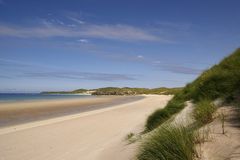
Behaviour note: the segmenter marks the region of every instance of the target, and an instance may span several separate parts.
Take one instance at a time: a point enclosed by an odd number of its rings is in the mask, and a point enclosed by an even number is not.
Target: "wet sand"
[[[99,96],[99,97],[79,99],[70,99],[42,100],[24,101],[8,102],[4,102],[0,103],[0,128],[24,123],[57,117],[74,114],[85,112],[89,111],[103,108],[112,107],[118,104],[122,104],[142,99],[142,96]]]
[[[69,115],[36,122],[32,122],[7,128],[0,128],[0,159],[9,160],[71,160],[75,159],[88,160],[130,160],[135,156],[137,149],[137,144],[130,145],[124,140],[127,134],[131,132],[136,133],[142,131],[147,117],[150,114],[157,108],[163,108],[172,97],[173,96],[145,96],[143,99],[127,103],[80,113],[73,115]]]

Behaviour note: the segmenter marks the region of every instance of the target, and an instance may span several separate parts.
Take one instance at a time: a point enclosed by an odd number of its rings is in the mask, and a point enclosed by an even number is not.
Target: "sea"
[[[32,93],[0,93],[0,102],[4,102],[19,101],[23,101],[40,100],[51,100],[58,99],[68,99],[91,98],[96,97],[91,95],[73,94],[50,94]]]

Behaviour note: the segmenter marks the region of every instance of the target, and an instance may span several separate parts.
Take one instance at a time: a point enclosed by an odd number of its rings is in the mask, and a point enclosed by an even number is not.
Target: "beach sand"
[[[144,98],[141,96],[100,96],[91,98],[67,99],[44,100],[42,100],[14,101],[16,102],[0,102],[0,128],[12,125],[14,125],[33,121],[37,121],[57,117],[89,111],[113,106],[116,104],[121,104],[130,102]]]
[[[148,115],[152,113],[155,109],[160,108],[165,106],[168,100],[172,98],[172,96],[151,96],[145,96],[143,99],[123,104],[116,105],[116,104],[111,107],[104,107],[97,109],[76,114],[69,115],[33,122],[0,128],[0,160],[71,160],[75,159],[86,160],[125,160],[132,159],[136,152],[137,144],[126,145],[128,143],[124,140],[127,134],[131,132],[135,133],[141,131]]]
[[[225,134],[222,134],[222,123],[220,119],[221,118],[216,118],[214,121],[207,125],[201,128],[206,130],[209,131],[209,140],[201,145],[201,146],[202,147],[198,146],[198,149],[200,157],[199,159],[204,160],[239,160],[240,158],[240,138],[239,111],[240,110],[235,107],[229,106],[223,106],[218,109],[216,114],[220,114],[224,113],[225,117],[224,127],[225,131]]]

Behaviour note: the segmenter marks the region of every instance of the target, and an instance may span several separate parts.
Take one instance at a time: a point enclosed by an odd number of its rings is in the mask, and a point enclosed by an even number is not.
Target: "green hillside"
[[[240,49],[237,49],[234,53],[225,58],[218,64],[208,70],[203,72],[196,80],[189,84],[174,96],[172,100],[168,102],[167,106],[163,109],[159,109],[149,116],[147,120],[145,133],[155,129],[141,145],[137,158],[139,160],[151,160],[155,159],[162,160],[172,159],[187,160],[192,160],[199,156],[196,150],[196,144],[202,143],[203,139],[198,131],[203,126],[213,121],[214,117],[213,115],[217,108],[212,102],[220,97],[225,102],[235,104],[235,106],[240,107]],[[172,124],[167,121],[175,114],[181,111],[185,106],[185,102],[191,99],[194,104],[193,117],[195,122],[187,126],[176,125]]]
[[[181,91],[177,93],[171,101],[167,105],[164,109],[160,109],[154,112],[148,119],[146,125],[146,130],[151,130],[155,128],[161,124],[173,115],[183,109],[185,101],[192,100],[196,103],[204,99],[206,99],[210,101],[218,98],[222,98],[227,101],[230,102],[234,101],[239,100],[240,90],[240,49],[237,49],[234,53],[223,59],[220,63],[205,71],[195,80],[191,83],[187,85]]]
[[[155,88],[151,89],[147,88],[132,88],[126,87],[122,88],[114,87],[104,87],[106,88],[101,88],[89,90],[85,89],[79,89],[71,91],[54,91],[42,92],[42,94],[75,94],[82,93],[91,92],[92,95],[133,95],[148,94],[152,94],[169,95],[173,95],[179,92],[183,88],[165,88],[167,87]]]
[[[76,94],[83,93],[89,90],[85,89],[76,89],[78,90],[68,91],[49,91],[41,92],[41,94]]]
[[[122,88],[112,87],[105,87],[107,88],[102,88],[96,89],[93,93],[93,95],[131,95],[148,94],[161,94],[166,95],[175,94],[181,90],[181,88],[164,88],[166,87],[150,89],[146,88],[132,88],[126,87]]]

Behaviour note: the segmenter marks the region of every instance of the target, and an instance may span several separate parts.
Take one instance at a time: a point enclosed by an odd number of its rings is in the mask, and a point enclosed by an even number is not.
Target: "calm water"
[[[0,93],[0,102],[14,101],[18,101],[35,100],[40,100],[57,99],[68,99],[87,98],[91,98],[95,96],[87,95],[67,94],[48,94],[30,93]]]

